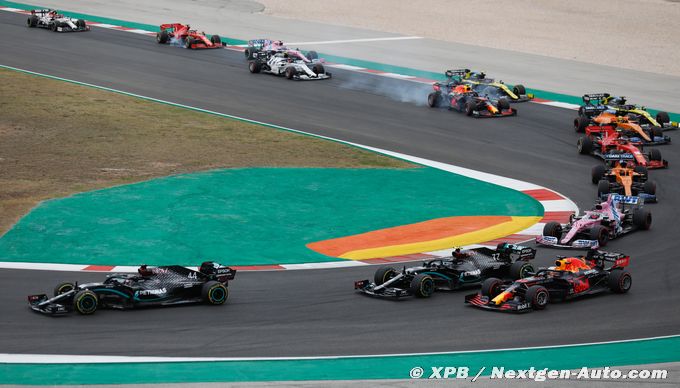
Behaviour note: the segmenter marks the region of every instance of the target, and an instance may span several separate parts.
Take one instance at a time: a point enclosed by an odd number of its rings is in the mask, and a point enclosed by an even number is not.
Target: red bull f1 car
[[[613,96],[608,93],[594,93],[592,94],[585,94],[582,98],[583,104],[579,109],[579,117],[582,117],[581,129],[577,126],[577,131],[582,131],[589,119],[594,117],[605,111],[610,111],[620,116],[631,115],[635,115],[641,125],[656,127],[662,130],[670,130],[678,128],[678,122],[672,122],[668,113],[660,110],[654,117],[644,106],[635,105],[627,103],[626,97],[620,96]]]
[[[55,287],[53,297],[42,294],[28,296],[29,307],[34,311],[50,315],[61,315],[74,311],[83,315],[89,315],[102,308],[128,309],[151,306],[165,306],[204,302],[211,305],[221,305],[228,299],[228,282],[234,279],[236,273],[234,269],[212,262],[204,262],[197,271],[177,265],[153,267],[141,266],[136,274],[111,274],[102,282],[82,284],[67,282],[59,284]]]
[[[496,249],[482,248],[467,250],[456,249],[450,258],[427,261],[420,266],[399,270],[389,266],[381,267],[375,272],[374,281],[364,280],[355,282],[355,289],[361,293],[375,297],[398,298],[412,296],[424,298],[430,297],[436,290],[455,290],[479,285],[483,280],[492,277],[516,279],[526,276],[534,270],[530,262],[535,256],[537,250],[527,247],[506,243],[500,243]]]
[[[459,85],[466,84],[481,95],[490,97],[496,99],[504,98],[510,102],[524,102],[532,100],[534,98],[533,94],[527,93],[525,87],[520,84],[515,85],[511,88],[502,81],[497,81],[491,78],[488,78],[484,72],[474,72],[469,69],[458,69],[456,70],[447,70],[445,74],[448,84]]]
[[[36,27],[49,29],[55,32],[76,32],[89,31],[90,28],[83,19],[78,19],[67,17],[55,10],[47,9],[40,10],[32,10],[27,20],[28,27],[34,28]]]
[[[587,211],[581,216],[572,216],[568,224],[562,225],[557,222],[549,222],[545,224],[542,235],[536,237],[537,244],[559,248],[594,249],[606,246],[608,241],[639,229],[647,230],[651,227],[652,219],[651,212],[643,207],[643,200],[639,197],[632,197],[615,194],[609,194],[605,201],[600,202],[591,210]]]
[[[629,263],[630,257],[622,254],[598,251],[591,251],[584,257],[558,257],[554,267],[540,269],[529,277],[512,282],[507,282],[494,278],[487,279],[482,285],[481,292],[465,296],[465,303],[471,306],[489,310],[513,313],[522,313],[545,309],[550,302],[568,300],[585,296],[609,292],[621,294],[628,292],[632,285],[632,278],[630,273],[624,269]]]
[[[433,90],[428,96],[428,106],[432,108],[445,106],[452,110],[465,113],[468,116],[477,118],[500,117],[517,116],[517,110],[511,107],[507,100],[503,98],[495,100],[488,97],[482,97],[468,85],[458,85],[434,83]]]
[[[191,28],[189,24],[173,23],[160,25],[160,30],[156,35],[157,44],[175,44],[188,49],[209,49],[222,48],[223,46],[221,39],[219,35],[213,35],[209,37],[204,33]]]

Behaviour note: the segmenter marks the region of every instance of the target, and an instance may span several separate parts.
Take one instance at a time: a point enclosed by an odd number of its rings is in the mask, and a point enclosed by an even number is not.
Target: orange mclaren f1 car
[[[607,165],[601,164],[593,167],[591,173],[592,183],[598,185],[598,197],[603,198],[612,193],[628,196],[635,196],[643,198],[645,202],[657,202],[656,191],[656,183],[652,180],[648,180],[648,172],[646,168],[642,166],[634,166],[630,164],[624,159],[608,160]]]
[[[602,136],[607,133],[617,132],[619,136],[634,142],[646,145],[654,145],[667,144],[671,142],[670,137],[663,134],[662,128],[656,127],[652,127],[648,125],[642,126],[637,116],[632,114],[620,116],[610,112],[603,112],[598,115],[591,118],[584,116],[580,116],[574,119],[574,127],[576,132],[585,132],[587,136]]]

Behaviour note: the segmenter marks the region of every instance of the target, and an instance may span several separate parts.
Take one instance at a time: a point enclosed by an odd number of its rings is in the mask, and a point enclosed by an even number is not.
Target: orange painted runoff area
[[[307,244],[308,248],[327,256],[358,260],[399,255],[450,248],[459,245],[467,245],[502,237],[525,229],[539,221],[541,217],[495,216],[460,216],[435,219],[417,223],[378,230],[360,234],[321,241]]]

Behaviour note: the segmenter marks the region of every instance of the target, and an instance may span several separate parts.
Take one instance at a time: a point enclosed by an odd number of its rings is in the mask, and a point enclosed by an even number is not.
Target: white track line
[[[413,36],[406,36],[402,37],[394,37],[372,38],[355,39],[341,40],[319,41],[305,42],[292,42],[294,43],[285,42],[286,46],[307,45],[318,45],[329,44],[352,43],[372,42],[381,41],[387,41],[410,40],[423,39],[423,37]]]

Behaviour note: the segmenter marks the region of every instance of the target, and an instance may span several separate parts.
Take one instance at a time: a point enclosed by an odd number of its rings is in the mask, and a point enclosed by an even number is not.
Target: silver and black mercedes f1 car
[[[87,31],[90,29],[85,20],[72,18],[59,13],[56,10],[46,9],[40,10],[31,10],[31,13],[28,17],[27,22],[28,27],[35,27],[46,28],[56,32],[76,32]]]
[[[364,280],[355,282],[355,289],[361,293],[372,296],[397,298],[409,296],[413,296],[425,298],[430,296],[437,290],[455,290],[473,286],[479,286],[481,282],[490,277],[517,279],[526,276],[534,271],[530,262],[535,256],[537,250],[527,247],[506,243],[500,243],[496,249],[484,248],[478,248],[467,250],[456,249],[449,258],[426,261],[420,266],[399,270],[389,266],[381,267],[375,272],[374,281]]]
[[[60,315],[74,311],[83,315],[93,314],[97,309],[104,308],[127,309],[149,306],[164,306],[203,302],[213,305],[222,305],[228,298],[228,281],[234,279],[237,270],[212,262],[204,262],[197,271],[177,265],[153,267],[141,266],[138,270],[138,274],[109,274],[103,282],[82,284],[67,282],[59,284],[55,287],[53,297],[42,294],[28,296],[29,307],[34,311],[50,315]]]

